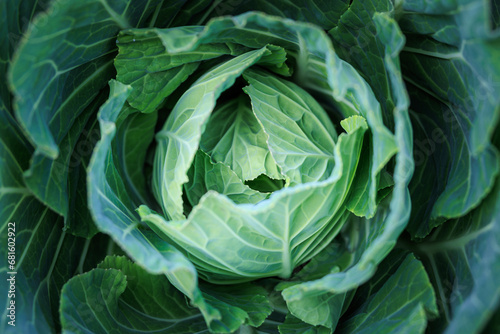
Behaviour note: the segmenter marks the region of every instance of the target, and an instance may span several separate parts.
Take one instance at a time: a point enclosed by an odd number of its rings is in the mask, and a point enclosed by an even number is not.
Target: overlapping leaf
[[[27,187],[44,203],[54,211],[65,217],[66,228],[73,234],[89,237],[96,233],[95,227],[91,225],[85,203],[79,200],[87,196],[74,193],[85,180],[84,166],[97,139],[89,130],[96,120],[95,113],[104,100],[97,95],[114,74],[113,63],[116,36],[119,30],[137,26],[148,17],[157,1],[142,1],[133,3],[124,0],[111,3],[93,0],[86,0],[77,2],[55,1],[48,6],[47,11],[37,16],[32,22],[22,41],[18,46],[9,71],[9,83],[14,96],[14,109],[18,122],[35,148],[35,153],[30,166],[25,175]]]
[[[469,214],[456,220],[447,221],[421,242],[414,246],[415,252],[420,255],[429,273],[431,280],[435,286],[438,302],[443,311],[443,315],[440,320],[432,324],[435,330],[443,330],[447,333],[462,331],[472,333],[479,332],[487,322],[492,315],[492,311],[498,307],[500,298],[500,219],[500,183],[497,178],[495,187],[481,205]]]
[[[11,116],[5,110],[0,110],[0,222],[1,242],[3,246],[0,251],[0,257],[7,259],[8,241],[13,241],[15,245],[15,268],[9,268],[6,260],[0,269],[3,277],[15,276],[16,295],[15,299],[16,311],[15,326],[8,325],[7,308],[9,300],[7,292],[9,288],[7,279],[2,280],[0,287],[6,292],[1,299],[3,309],[0,324],[0,331],[7,333],[40,333],[55,332],[59,330],[58,312],[60,291],[64,283],[75,274],[91,267],[104,256],[107,240],[100,235],[91,240],[75,237],[63,231],[63,222],[62,218],[38,201],[25,185],[23,179],[23,169],[28,167],[32,149],[23,136]],[[8,231],[15,232],[15,236],[8,240]]]
[[[398,237],[405,227],[409,217],[410,199],[407,187],[413,171],[413,162],[411,158],[411,128],[407,111],[408,99],[404,91],[397,56],[402,45],[401,41],[402,36],[397,27],[395,21],[386,14],[378,14],[373,18],[386,49],[385,62],[390,74],[391,86],[395,96],[396,106],[394,113],[395,128],[399,146],[394,174],[394,185],[392,196],[379,204],[375,216],[371,219],[356,218],[352,217],[346,222],[344,232],[348,241],[349,250],[354,253],[352,262],[343,270],[339,272],[337,266],[333,267],[330,273],[321,278],[291,286],[283,290],[283,295],[289,307],[295,309],[294,314],[306,322],[316,325],[332,325],[330,320],[318,323],[316,313],[311,312],[310,308],[302,306],[301,301],[310,298],[314,300],[323,299],[344,293],[355,288],[366,281],[374,274],[377,264],[381,262],[394,246]],[[329,305],[318,304],[318,309]],[[335,251],[333,257],[341,257]],[[303,304],[311,306],[311,302]]]
[[[262,174],[274,179],[279,179],[283,178],[279,170],[273,157],[269,151],[267,144],[267,137],[264,130],[253,113],[248,99],[242,96],[225,103],[216,108],[210,117],[205,130],[200,141],[200,147],[215,161],[223,163],[230,167],[242,180],[253,180]]]
[[[500,155],[490,142],[500,113],[500,65],[497,60],[500,56],[500,37],[497,31],[490,31],[487,16],[490,11],[483,2],[470,0],[444,6],[437,4],[427,5],[422,1],[404,2],[405,13],[400,20],[401,28],[409,35],[407,44],[401,56],[405,78],[410,84],[412,97],[415,103],[417,133],[415,154],[419,162],[418,176],[411,185],[415,189],[413,199],[420,210],[413,215],[409,229],[415,237],[422,238],[445,219],[462,216],[478,205],[491,189],[500,168]],[[438,187],[434,188],[434,182],[428,181],[430,176],[439,182]],[[433,193],[430,201],[426,193]]]
[[[136,127],[129,122],[142,122],[139,116],[130,121],[116,121],[124,117],[123,111],[131,118],[135,115],[123,107],[131,91],[131,87],[112,80],[110,84],[111,89],[110,98],[101,108],[99,115],[102,137],[96,147],[89,168],[88,186],[90,207],[95,221],[100,230],[110,235],[136,263],[147,269],[150,273],[166,275],[171,284],[184,293],[201,312],[210,330],[218,332],[231,333],[244,323],[250,318],[247,312],[238,307],[238,301],[233,303],[220,300],[213,296],[209,299],[205,298],[198,286],[198,275],[193,265],[175,248],[161,239],[149,229],[141,227],[140,218],[134,210],[138,205],[128,191],[124,183],[126,178],[121,174],[123,170],[116,167],[115,160],[119,155],[112,151],[123,144],[116,141],[123,141],[125,137],[116,137],[114,144],[115,135],[121,131],[116,125]],[[138,141],[139,145],[145,147],[148,143],[144,141]],[[119,274],[115,273],[114,278],[124,277]],[[241,292],[245,293],[245,287],[241,287]],[[146,126],[142,131],[149,131]],[[122,288],[124,283],[122,279]]]

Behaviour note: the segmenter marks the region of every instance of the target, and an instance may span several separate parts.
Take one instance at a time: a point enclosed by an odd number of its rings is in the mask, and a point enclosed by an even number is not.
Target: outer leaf
[[[46,13],[42,13],[33,20],[30,27],[16,51],[9,74],[9,82],[15,97],[15,112],[20,125],[36,148],[32,163],[26,174],[26,183],[30,190],[44,203],[67,219],[67,227],[76,226],[70,209],[75,210],[73,204],[77,199],[74,193],[81,167],[71,165],[74,157],[91,154],[88,147],[95,143],[81,133],[89,120],[96,111],[102,99],[92,103],[106,83],[113,75],[112,60],[116,35],[120,29],[138,25],[142,16],[150,16],[146,3],[154,4],[154,1],[143,1],[132,3],[128,0],[122,0],[111,3],[94,0],[76,1],[53,1]],[[89,236],[95,233],[95,228],[85,227],[70,231],[76,234]],[[84,217],[88,217],[83,208],[78,208]],[[80,148],[86,146],[84,155]]]
[[[400,24],[409,37],[401,57],[406,80],[416,87],[415,102],[420,102],[425,109],[418,109],[418,116],[427,128],[416,140],[416,150],[421,162],[419,173],[428,175],[445,183],[436,190],[431,190],[417,177],[412,185],[419,190],[414,192],[414,201],[423,210],[412,217],[410,230],[415,237],[423,237],[447,218],[455,218],[465,214],[478,205],[491,189],[500,168],[498,151],[490,144],[492,136],[500,115],[500,62],[500,33],[490,30],[488,16],[491,11],[487,2],[476,0],[466,0],[450,3],[434,3],[428,6],[424,1],[404,2],[403,7],[406,14],[401,17]],[[435,123],[431,129],[427,123],[426,117],[430,117]],[[434,191],[430,201],[426,194]]]
[[[42,9],[35,0],[26,0],[21,3],[16,0],[9,0],[0,2],[1,23],[0,26],[0,44],[2,47],[0,50],[0,80],[2,80],[2,85],[0,85],[0,108],[13,114],[12,105],[12,97],[7,84],[3,84],[7,81],[7,72],[15,49],[33,16],[37,14]]]
[[[168,221],[145,206],[139,208],[140,215],[158,234],[168,241],[173,241],[183,249],[187,251],[187,255],[197,267],[200,274],[210,281],[225,283],[251,280],[257,278],[277,275],[289,277],[294,267],[308,260],[330,242],[342,225],[339,221],[344,212],[343,203],[346,197],[358,160],[364,134],[366,130],[366,123],[359,115],[342,123],[348,133],[341,135],[334,151],[335,157],[335,168],[328,179],[320,182],[312,182],[282,189],[271,194],[270,198],[255,205],[237,205],[226,197],[214,192],[208,192],[190,214],[187,220]]]
[[[195,302],[199,302],[202,307],[205,305],[196,284],[197,277],[196,272],[189,262],[171,246],[159,240],[155,235],[138,229],[138,218],[132,210],[134,206],[133,201],[129,196],[116,168],[112,157],[111,142],[116,133],[115,123],[129,93],[131,88],[115,81],[110,82],[111,89],[110,98],[101,108],[99,116],[101,128],[102,138],[96,147],[89,168],[88,185],[90,209],[100,230],[108,234],[136,261],[153,273],[165,273],[172,283]],[[217,312],[210,308],[206,314],[213,317],[217,317]]]
[[[263,72],[252,70],[247,70],[244,75],[245,79],[251,84],[243,89],[251,97],[253,110],[268,137],[268,144],[270,152],[284,174],[289,178],[290,186],[298,184],[323,180],[329,177],[334,167],[334,149],[337,136],[334,126],[326,113],[318,103],[305,91],[296,85]]]
[[[162,206],[163,212],[171,219],[178,220],[184,218],[182,203],[182,185],[188,181],[186,174],[194,158],[206,122],[215,105],[217,97],[226,89],[230,87],[246,68],[256,63],[265,53],[269,53],[268,49],[263,48],[258,50],[251,51],[226,62],[205,74],[182,95],[161,131],[157,135],[157,152],[155,156],[153,186],[156,197]]]
[[[109,61],[98,60],[112,51],[117,32],[121,29],[135,26],[145,10],[145,2],[134,6],[129,6],[127,0],[123,0],[110,4],[95,0],[85,0],[77,3],[60,1],[54,3],[48,12],[38,16],[16,54],[9,76],[11,84],[17,96],[17,104],[16,113],[23,127],[27,132],[41,154],[54,158],[60,153],[57,144],[58,140],[65,135],[68,128],[86,105],[98,91],[90,86],[102,87],[108,79],[105,69]],[[97,32],[83,39],[81,34],[93,30]],[[92,71],[93,75],[76,75],[86,71]],[[72,110],[76,104],[81,107]],[[75,89],[80,93],[75,97]],[[63,90],[65,86],[72,89]],[[70,52],[64,47],[69,47]]]
[[[259,286],[248,283],[247,284],[231,285],[213,285],[205,284],[201,286],[204,296],[210,304],[220,310],[223,318],[235,318],[234,322],[240,324],[241,320],[237,318],[242,318],[246,321],[244,323],[254,327],[259,327],[271,313],[272,309],[266,290]]]
[[[117,121],[117,132],[113,150],[113,158],[117,162],[116,167],[118,170],[130,197],[134,203],[151,203],[153,200],[150,190],[146,188],[146,178],[144,171],[146,156],[148,149],[154,138],[154,134],[157,118],[157,112],[146,114],[140,113],[135,109],[126,104],[123,109]]]
[[[469,214],[459,219],[447,221],[415,247],[417,254],[421,256],[437,292],[438,302],[443,313],[442,319],[432,325],[434,330],[443,330],[446,325],[445,333],[453,333],[461,331],[469,333],[477,333],[484,327],[500,301],[500,183],[498,177],[495,187],[481,205]]]
[[[366,297],[366,302],[344,321],[339,328],[338,333],[371,333],[375,332],[392,333],[424,333],[427,324],[426,311],[437,313],[434,291],[423,266],[413,255],[408,255],[400,264],[395,273],[387,277],[384,272],[376,275],[385,276],[384,283]],[[393,260],[389,255],[388,259]]]
[[[87,207],[87,196],[85,184],[86,180],[86,169],[94,146],[99,138],[99,131],[97,127],[97,122],[94,118],[98,108],[105,100],[106,91],[93,100],[83,113],[77,118],[67,135],[59,142],[60,155],[55,159],[35,154],[30,162],[30,169],[23,174],[27,187],[35,193],[47,205],[65,218],[64,223],[66,231],[74,235],[89,238],[99,231],[93,223]]]
[[[149,333],[153,331],[159,331],[171,333],[193,333],[208,332],[204,319],[199,310],[190,307],[183,294],[170,284],[166,277],[161,275],[151,275],[137,265],[132,263],[123,257],[107,257],[104,262],[100,264],[99,268],[73,278],[66,283],[63,289],[61,299],[61,322],[65,333]]]
[[[316,325],[320,324],[330,330],[335,328],[347,305],[348,307],[354,292],[347,292],[336,294],[327,294],[323,293],[306,295],[299,301],[288,301],[286,305],[290,313],[301,319],[306,319],[309,324]],[[350,266],[353,262],[352,253],[341,244],[334,242],[327,247],[310,261],[295,275],[291,281],[284,281],[277,285],[275,291],[282,291],[287,288],[301,283],[318,279],[328,274],[341,272]],[[347,212],[343,217],[344,221],[348,216]]]
[[[395,99],[390,83],[390,70],[386,66],[384,58],[387,51],[383,36],[393,33],[390,27],[381,30],[373,16],[377,13],[393,11],[392,1],[382,0],[356,1],[351,1],[349,8],[341,17],[337,26],[329,31],[332,38],[335,49],[339,56],[353,66],[368,83],[381,106],[383,119],[386,125],[392,129],[394,125],[393,114]],[[355,182],[347,208],[358,216],[372,216],[377,203],[377,195],[373,187],[379,188],[381,169],[374,169],[373,165],[363,164]],[[394,48],[401,49],[405,38],[399,37],[394,40]],[[365,148],[367,155],[373,155],[373,146]]]
[[[149,24],[150,27],[157,27],[166,28],[172,26],[172,22],[181,11],[182,7],[186,4],[187,0],[176,0],[174,1],[163,1],[156,7]]]
[[[0,256],[7,260],[7,242],[15,240],[15,268],[9,268],[6,260],[2,264],[0,272],[3,278],[0,287],[5,293],[0,301],[2,308],[0,324],[0,333],[40,333],[57,332],[59,328],[58,316],[59,296],[62,285],[77,272],[87,269],[87,264],[92,266],[103,257],[105,251],[102,246],[107,244],[107,240],[101,237],[95,237],[92,241],[74,237],[64,232],[62,218],[40,203],[26,187],[22,178],[23,169],[28,167],[32,149],[20,132],[16,123],[5,110],[0,109],[0,240],[2,246]],[[15,327],[7,324],[11,320],[7,316],[9,282],[7,280],[11,275],[15,276],[16,297],[14,298],[16,309]],[[15,238],[8,240],[8,232],[12,232],[15,227]],[[86,258],[90,254],[90,261]]]
[[[334,28],[341,17],[349,7],[349,1],[345,0],[336,0],[335,2],[320,0],[301,0],[297,1],[283,0],[270,2],[263,0],[244,0],[240,1],[235,1],[221,2],[215,7],[214,12],[215,16],[234,15],[257,9],[268,14],[282,17],[304,22],[310,22],[320,26],[326,30]]]
[[[262,127],[253,113],[251,107],[244,96],[231,100],[215,109],[213,113],[210,117],[205,130],[201,138],[200,145],[201,149],[208,153],[215,161],[224,163],[229,166],[243,180],[252,180],[263,174],[275,179],[279,179],[283,178],[279,171],[266,143],[267,137]]]
[[[389,71],[386,67],[384,60],[386,43],[384,43],[381,36],[376,33],[381,31],[376,26],[373,17],[375,13],[393,12],[393,5],[391,1],[385,0],[371,0],[365,1],[355,0],[351,2],[348,10],[341,16],[337,26],[330,30],[329,33],[332,37],[334,47],[339,57],[343,59],[354,67],[363,77],[369,84],[381,106],[383,112],[384,120],[388,126],[393,126],[392,113],[394,106],[394,100],[390,85]]]
[[[333,332],[329,329],[321,326],[313,326],[306,323],[297,318],[290,314],[288,314],[283,324],[279,325],[279,332],[282,334],[328,334]]]

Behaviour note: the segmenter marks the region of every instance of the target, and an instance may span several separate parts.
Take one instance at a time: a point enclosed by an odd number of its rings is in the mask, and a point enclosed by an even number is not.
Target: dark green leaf
[[[64,332],[73,333],[147,333],[154,331],[181,334],[208,332],[204,319],[199,310],[190,306],[182,293],[169,283],[168,279],[162,275],[151,275],[142,268],[123,257],[108,257],[95,269],[82,275],[76,276],[67,282],[63,289],[61,299],[61,320]]]
[[[437,314],[437,309],[434,291],[430,283],[426,272],[422,264],[412,254],[398,260],[389,256],[386,261],[394,261],[399,264],[397,270],[391,274],[379,270],[373,279],[383,281],[372,286],[368,293],[363,295],[365,301],[357,310],[341,323],[338,329],[338,333],[371,333],[375,332],[386,333],[424,333],[427,323],[426,312]],[[383,263],[380,269],[385,268]]]

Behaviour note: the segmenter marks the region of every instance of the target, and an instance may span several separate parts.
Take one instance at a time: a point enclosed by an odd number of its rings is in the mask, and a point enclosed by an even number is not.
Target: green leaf
[[[222,1],[215,7],[214,12],[217,16],[241,14],[248,11],[258,10],[267,14],[295,20],[295,21],[310,22],[315,24],[326,30],[331,29],[337,25],[340,18],[349,8],[349,0],[337,0],[334,2],[322,0],[298,0],[293,1],[287,0],[274,1],[271,3],[264,0],[244,0],[242,1],[230,1],[226,2]]]
[[[394,128],[393,113],[396,98],[392,90],[395,86],[390,83],[391,70],[386,66],[385,57],[393,51],[387,48],[389,44],[383,39],[388,39],[392,46],[390,48],[396,51],[400,49],[404,43],[404,38],[397,27],[393,24],[382,26],[379,19],[375,17],[378,13],[389,12],[392,16],[393,6],[390,1],[352,1],[348,11],[341,17],[338,26],[329,31],[336,51],[340,57],[352,65],[368,83],[381,106],[384,123],[390,128]],[[355,182],[348,209],[359,216],[372,216],[377,203],[377,191],[381,168],[376,168],[372,165],[362,165],[359,178]],[[374,142],[371,146],[366,148],[366,154],[372,155],[374,148],[379,145]]]
[[[279,179],[283,178],[279,171],[275,161],[268,148],[266,134],[253,113],[250,105],[245,97],[241,96],[216,107],[209,119],[205,130],[201,138],[200,144],[200,148],[209,154],[213,160],[223,163],[230,167],[242,180],[253,180],[263,174],[275,179]]]
[[[199,144],[202,132],[220,94],[226,89],[230,87],[246,68],[256,63],[264,54],[270,52],[265,48],[248,52],[223,63],[219,66],[206,73],[195,82],[181,97],[172,111],[163,128],[157,135],[157,152],[155,156],[153,179],[153,189],[158,201],[162,206],[164,214],[175,220],[184,218],[182,203],[182,185],[188,181],[186,174],[192,162]]]
[[[460,331],[471,333],[477,333],[485,326],[491,316],[493,311],[500,304],[500,222],[498,218],[500,214],[500,180],[497,178],[495,187],[481,205],[470,213],[458,219],[448,221],[436,229],[420,243],[410,246],[421,258],[428,271],[432,282],[436,290],[438,301],[442,314],[440,321],[433,323],[431,328],[441,331],[445,329],[445,333],[454,333]]]
[[[334,127],[323,108],[305,91],[297,85],[270,75],[268,73],[254,70],[247,70],[244,74],[244,78],[251,84],[243,89],[251,98],[253,111],[268,138],[267,142],[271,153],[282,171],[290,180],[290,187],[298,184],[325,180],[329,177],[334,167],[334,149],[337,135]]]
[[[213,163],[207,154],[199,150],[196,154],[192,165],[187,175],[189,180],[184,186],[186,195],[192,207],[198,204],[203,195],[210,191],[214,191],[218,193],[223,194],[233,201],[238,204],[245,203],[250,203],[254,204],[259,202],[267,197],[267,195],[252,189],[245,185],[239,177],[227,166],[221,163]]]
[[[340,59],[333,51],[330,38],[322,30],[308,24],[284,20],[259,13],[247,13],[231,18],[219,18],[211,20],[205,27],[202,32],[198,33],[198,27],[194,27],[192,32],[185,28],[184,35],[171,36],[166,33],[158,32],[167,50],[172,53],[189,51],[201,44],[220,43],[233,43],[252,48],[260,48],[269,44],[278,45],[286,49],[287,53],[297,65],[295,69],[294,80],[302,87],[327,97],[328,101],[346,116],[359,115],[365,117],[373,135],[370,184],[368,188],[370,204],[366,210],[359,215],[371,216],[376,208],[377,178],[383,167],[395,153],[397,149],[393,136],[383,123],[380,105],[370,87],[352,66]],[[396,43],[401,44],[402,37],[396,34],[399,39]]]
[[[164,273],[174,285],[182,291],[196,303],[200,303],[201,307],[205,305],[200,292],[196,286],[197,274],[191,264],[174,248],[161,240],[154,234],[138,228],[140,224],[138,217],[133,210],[134,205],[119,174],[114,161],[111,142],[115,136],[116,130],[115,123],[130,92],[131,88],[115,81],[110,81],[111,90],[109,99],[101,108],[99,116],[102,138],[95,148],[89,168],[88,178],[89,205],[95,222],[101,231],[108,234],[136,261],[153,273]],[[206,314],[217,318],[217,311],[209,309]]]
[[[432,229],[446,219],[460,217],[479,205],[492,188],[500,168],[498,151],[490,143],[500,115],[500,75],[500,33],[490,30],[488,16],[491,10],[484,1],[470,0],[462,3],[433,4],[428,6],[422,1],[404,2],[403,7],[405,13],[400,19],[401,28],[407,35],[407,43],[401,55],[405,78],[413,87],[412,100],[416,101],[419,121],[425,128],[416,132],[420,136],[415,139],[416,153],[421,162],[418,175],[427,175],[439,181],[439,189],[429,190],[430,182],[423,184],[420,178],[415,179],[413,187],[419,191],[414,191],[414,202],[424,209],[413,217],[410,232],[417,238],[425,237]],[[426,194],[433,192],[433,200],[429,202]],[[429,125],[428,116],[435,125]]]
[[[89,220],[90,215],[86,211],[85,194],[79,194],[77,189],[85,177],[83,170],[95,141],[82,134],[85,129],[89,130],[95,120],[95,113],[103,100],[99,95],[100,91],[114,74],[112,63],[114,55],[116,35],[120,29],[137,25],[143,15],[148,16],[151,9],[146,8],[146,1],[142,1],[133,6],[129,6],[129,0],[121,0],[111,4],[94,0],[85,0],[77,3],[65,1],[55,1],[48,6],[47,11],[38,15],[32,22],[17,49],[10,68],[8,79],[14,98],[14,107],[17,120],[30,141],[36,148],[29,170],[25,174],[26,184],[36,197],[54,211],[65,217],[65,226],[70,233],[90,237],[97,231]]]
[[[375,286],[377,288],[371,290],[369,294],[364,294],[365,302],[344,320],[338,328],[338,333],[371,333],[375,332],[392,333],[425,333],[427,322],[426,312],[437,314],[437,309],[434,292],[424,267],[413,255],[408,255],[403,259],[399,260],[399,264],[395,273],[388,275],[384,272],[378,272],[374,279],[378,280],[383,276],[383,282]],[[387,260],[395,261],[390,255]]]
[[[162,275],[151,275],[142,268],[123,257],[107,257],[97,268],[85,274],[76,276],[67,282],[63,289],[61,299],[61,321],[64,332],[71,333],[89,332],[100,333],[149,333],[153,331],[162,331],[170,333],[183,333],[208,332],[204,319],[199,310],[190,306],[182,293],[169,283],[168,279]]]
[[[2,24],[0,24],[0,43],[2,47],[0,50],[0,78],[3,84],[0,87],[0,108],[12,114],[12,97],[7,84],[7,74],[12,58],[15,49],[21,40],[23,32],[27,29],[29,23],[34,15],[36,15],[42,9],[37,0],[26,0],[21,3],[16,0],[10,0],[0,2],[0,9]]]
[[[77,2],[54,2],[48,12],[39,15],[32,23],[31,27],[16,52],[9,74],[9,80],[16,97],[16,114],[22,126],[26,130],[36,147],[38,152],[54,159],[60,154],[57,144],[85,107],[105,84],[111,75],[108,68],[112,60],[110,53],[115,49],[114,42],[119,29],[136,26],[145,9],[146,1],[136,6],[128,6],[129,0],[121,0],[110,5],[96,0],[87,0]],[[100,32],[88,35],[93,30]],[[90,11],[93,16],[87,16]],[[82,38],[84,33],[86,38]]]
[[[172,21],[178,16],[182,9],[186,4],[187,0],[176,0],[174,1],[163,1],[156,7],[149,24],[150,27],[157,27],[166,28],[172,26]],[[179,25],[184,25],[183,23]]]
[[[204,284],[200,286],[204,296],[209,303],[220,311],[223,319],[227,318],[226,322],[229,323],[231,318],[235,318],[236,329],[241,324],[247,324],[254,327],[259,327],[272,312],[272,308],[265,289],[256,285],[249,283],[234,285],[216,285]]]
[[[86,109],[75,121],[69,131],[59,144],[60,154],[55,160],[39,154],[34,155],[30,163],[30,167],[24,174],[25,185],[49,207],[65,218],[64,223],[66,231],[74,235],[91,238],[98,231],[92,221],[87,207],[86,178],[86,169],[94,146],[99,138],[99,132],[95,118],[98,107],[105,101],[106,91],[94,99]]]
[[[342,293],[321,293],[304,295],[302,299],[298,300],[288,300],[286,305],[291,314],[300,319],[305,319],[309,325],[320,325],[330,329],[335,328],[344,311],[344,308],[349,305],[353,295],[353,291]],[[317,255],[310,260],[299,272],[294,275],[290,281],[284,281],[278,284],[275,288],[276,291],[282,291],[287,288],[301,283],[318,279],[331,273],[338,273],[349,267],[353,261],[353,254],[340,243],[333,242],[324,249]],[[343,217],[344,221],[348,216],[347,212]]]
[[[169,25],[173,27],[180,26],[192,25],[194,23],[199,25],[204,23],[204,19],[210,10],[211,6],[212,0],[186,0],[178,13],[174,17],[171,25]]]
[[[349,10],[345,11],[338,22],[337,26],[330,30],[328,34],[332,36],[332,42],[339,57],[353,66],[362,76],[370,86],[373,92],[380,104],[383,112],[384,122],[389,126],[393,125],[392,114],[392,110],[394,106],[393,95],[390,86],[389,69],[387,69],[384,60],[386,44],[382,39],[382,34],[389,34],[393,33],[392,29],[384,29],[381,31],[376,25],[374,17],[375,13],[393,13],[393,5],[391,1],[385,0],[369,0],[367,1],[353,0],[349,6]],[[404,43],[404,37],[398,37],[400,43]]]
[[[63,219],[37,200],[25,185],[23,178],[23,170],[29,166],[32,148],[22,134],[16,122],[6,110],[0,109],[0,239],[0,243],[5,246],[0,250],[0,257],[8,259],[8,242],[15,242],[15,268],[9,268],[6,260],[0,268],[0,274],[5,278],[15,275],[15,300],[16,310],[15,327],[7,324],[11,320],[7,316],[9,282],[3,278],[0,287],[5,293],[0,300],[2,307],[0,329],[1,333],[43,333],[59,331],[58,311],[60,290],[65,282],[74,275],[101,260],[105,251],[102,246],[107,244],[107,239],[97,236],[90,240],[75,237],[63,231]],[[8,232],[15,232],[15,236],[8,236]]]

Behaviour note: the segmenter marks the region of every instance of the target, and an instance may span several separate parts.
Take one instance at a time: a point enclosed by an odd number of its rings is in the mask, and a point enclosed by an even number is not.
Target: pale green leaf
[[[232,85],[245,69],[254,64],[265,54],[270,52],[265,48],[248,52],[223,63],[219,66],[206,73],[195,82],[180,98],[161,131],[157,135],[157,152],[155,156],[153,179],[153,189],[158,201],[162,206],[164,213],[171,219],[178,220],[184,218],[182,203],[182,185],[188,181],[186,174],[193,160],[199,146],[199,142],[207,121],[215,106],[216,100],[221,93]]]
[[[267,142],[271,153],[283,173],[289,178],[290,186],[298,184],[323,180],[329,177],[334,167],[334,149],[337,136],[334,126],[326,113],[318,103],[305,91],[298,86],[294,84],[263,72],[254,70],[248,70],[244,73],[244,77],[251,85],[243,89],[250,97],[252,101],[252,108],[264,131],[268,138]]]
[[[274,159],[269,151],[267,143],[267,137],[262,127],[253,113],[249,102],[243,95],[217,107],[210,117],[205,130],[201,138],[200,145],[201,149],[208,153],[213,160],[226,164],[243,180],[252,180],[263,174],[275,179],[281,179],[282,177]]]
[[[192,207],[197,205],[203,195],[209,191],[213,191],[225,195],[234,202],[238,204],[247,203],[255,204],[266,198],[267,194],[262,193],[252,189],[245,185],[241,179],[227,166],[221,163],[213,163],[207,154],[199,150],[196,154],[192,165],[187,174],[189,180],[184,186],[185,193]]]

